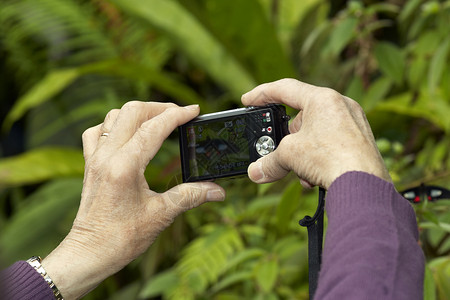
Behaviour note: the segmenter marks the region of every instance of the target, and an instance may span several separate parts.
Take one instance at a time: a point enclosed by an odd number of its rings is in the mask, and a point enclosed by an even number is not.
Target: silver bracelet
[[[53,282],[41,264],[42,259],[38,256],[34,256],[27,260],[27,263],[33,267],[44,279],[47,283],[51,289],[56,299],[57,300],[64,300],[59,290]]]

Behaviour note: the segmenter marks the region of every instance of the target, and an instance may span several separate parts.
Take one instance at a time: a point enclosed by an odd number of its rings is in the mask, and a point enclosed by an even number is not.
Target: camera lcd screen
[[[235,117],[218,119],[213,121],[198,122],[188,126],[186,130],[188,151],[189,171],[191,177],[206,178],[219,176],[223,174],[238,174],[244,173],[250,163],[249,142],[252,139],[248,137],[245,115]]]
[[[263,107],[251,107],[235,109],[202,115],[179,127],[180,151],[183,181],[191,182],[237,176],[246,174],[250,163],[274,151],[279,142],[288,132],[287,126],[289,118],[282,105],[270,104]]]

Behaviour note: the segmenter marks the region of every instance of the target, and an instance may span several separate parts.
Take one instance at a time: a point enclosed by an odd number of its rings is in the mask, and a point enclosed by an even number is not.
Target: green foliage
[[[19,185],[23,185],[42,182],[47,180],[64,176],[82,176],[84,163],[81,151],[77,149],[66,149],[59,147],[47,147],[28,151],[26,153],[10,158],[5,158],[0,161],[0,187]]]
[[[2,70],[0,84],[4,136],[11,130],[12,136],[19,121],[24,131],[22,154],[0,158],[0,227],[1,255],[7,262],[49,252],[70,228],[78,203],[82,184],[83,166],[80,136],[85,129],[101,122],[108,111],[134,99],[176,102],[181,105],[199,103],[203,113],[239,106],[239,96],[257,84],[285,77],[294,77],[310,83],[331,87],[358,101],[366,112],[384,159],[399,190],[422,183],[439,185],[450,188],[450,84],[450,39],[448,34],[450,0],[374,1],[349,1],[345,4],[324,0],[251,0],[241,1],[219,0],[114,0],[110,1],[6,0],[0,3],[0,59]],[[296,178],[288,177],[277,183],[257,186],[244,179],[220,182],[227,189],[228,199],[225,203],[205,205],[185,214],[163,233],[144,256],[92,292],[86,299],[142,299],[147,298],[180,299],[307,299],[306,233],[295,221],[315,211],[316,193],[302,190]],[[449,201],[415,205],[421,233],[421,242],[428,261],[425,285],[425,299],[450,299],[449,270],[450,228]],[[146,172],[150,186],[159,192],[176,183],[180,173],[177,143],[173,136],[167,141]]]
[[[67,226],[70,226],[75,216],[76,209],[78,208],[80,191],[82,187],[82,178],[67,178],[54,180],[44,185],[31,195],[17,208],[17,212],[3,229],[0,238],[0,242],[2,246],[1,258],[11,263],[20,258],[25,258],[35,251],[44,255],[49,254],[67,233]]]

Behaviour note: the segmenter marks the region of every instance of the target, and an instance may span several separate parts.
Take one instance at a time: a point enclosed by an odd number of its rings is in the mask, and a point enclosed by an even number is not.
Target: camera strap
[[[307,227],[308,235],[308,250],[309,284],[309,299],[313,299],[317,287],[319,274],[321,263],[322,250],[323,238],[323,223],[324,213],[325,193],[325,189],[319,187],[319,197],[318,206],[315,213],[313,217],[307,216],[300,220],[299,224],[304,227]]]

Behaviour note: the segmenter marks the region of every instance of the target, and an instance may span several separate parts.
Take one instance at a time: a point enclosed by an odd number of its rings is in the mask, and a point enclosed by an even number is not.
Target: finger
[[[133,137],[127,145],[127,152],[134,153],[142,159],[141,162],[145,167],[158,151],[164,141],[176,127],[187,122],[188,122],[199,114],[199,105],[191,105],[186,107],[174,107],[168,108],[163,112],[142,124]]]
[[[319,100],[336,99],[336,97],[341,97],[341,95],[332,89],[314,86],[294,79],[282,79],[277,81],[260,85],[242,96],[241,101],[245,106],[253,105],[257,106],[272,103],[282,103],[299,110],[304,109],[311,102],[316,102]]]
[[[83,152],[84,157],[86,162],[89,159],[95,151],[101,132],[101,124],[98,125],[88,129],[82,134]]]
[[[120,110],[121,109],[112,109],[114,110],[109,111],[105,118],[104,122],[101,125],[101,133],[110,133],[113,126],[119,114]]]
[[[195,183],[186,183],[178,185],[165,192],[163,195],[165,201],[174,217],[183,212],[196,207],[206,202],[210,202],[223,201],[225,198],[225,192],[223,188],[212,182],[199,182]]]
[[[294,119],[290,122],[289,127],[289,131],[291,134],[294,133],[298,132],[300,130],[302,123],[302,111],[300,111]]]
[[[131,101],[123,105],[118,114],[110,130],[108,138],[103,142],[110,147],[120,147],[127,143],[131,139],[142,124],[155,116],[160,114],[169,107],[178,107],[172,103],[147,102]]]
[[[375,141],[372,130],[370,126],[364,111],[360,105],[359,104],[359,103],[350,98],[346,96],[344,96],[346,102],[350,112],[351,112],[353,118],[359,127],[365,134],[368,137],[374,141]]]
[[[288,174],[289,170],[282,158],[280,154],[279,148],[271,153],[259,159],[255,162],[251,163],[248,168],[248,175],[251,180],[256,183],[267,183],[276,181],[284,177]]]

